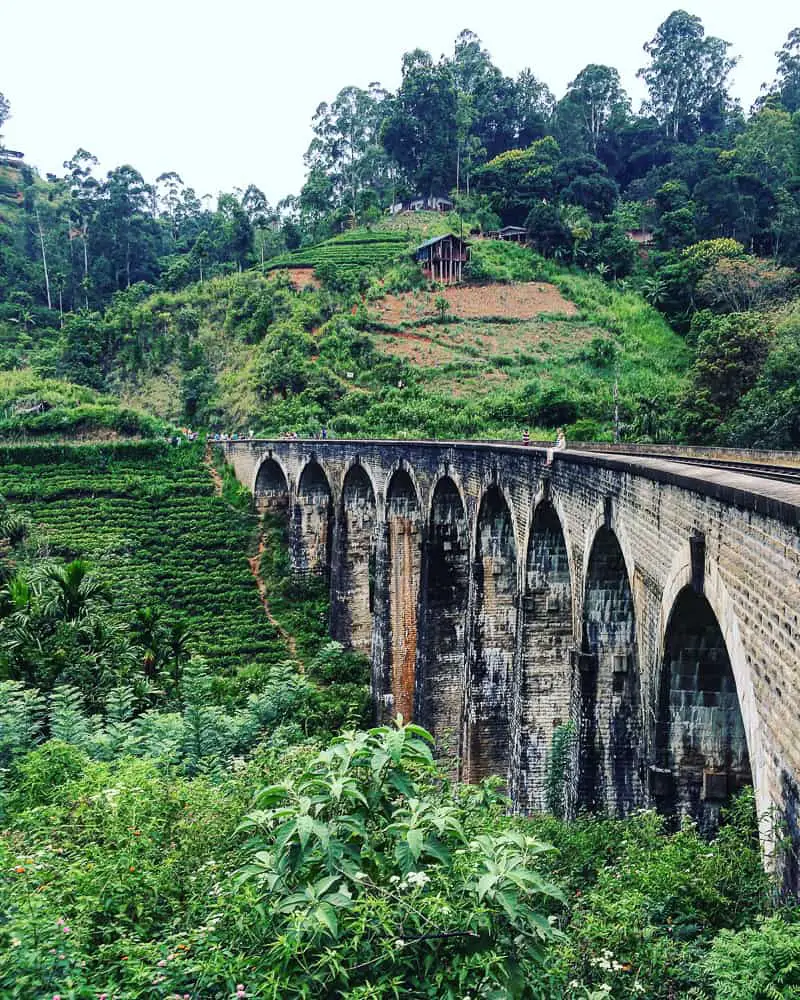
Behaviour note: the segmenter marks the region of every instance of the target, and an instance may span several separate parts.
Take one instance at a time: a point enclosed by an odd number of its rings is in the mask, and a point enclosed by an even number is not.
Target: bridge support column
[[[484,497],[478,514],[476,547],[472,578],[472,623],[467,665],[468,671],[465,753],[465,773],[469,781],[477,781],[490,776],[499,776],[508,782],[511,759],[511,725],[513,676],[517,629],[517,554],[511,512],[500,490],[494,487]]]
[[[571,759],[565,760],[563,773],[551,776],[552,796],[561,801],[548,801],[546,790],[547,771],[554,736],[559,728],[572,723],[572,678],[571,655],[573,643],[571,585],[567,549],[558,514],[550,503],[544,502],[537,507],[533,518],[526,561],[524,591],[521,599],[518,658],[519,665],[513,728],[512,795],[516,808],[523,812],[552,808],[564,815],[569,814],[574,804],[574,776]],[[574,741],[566,730],[561,737],[568,749]]]
[[[579,660],[580,714],[580,767],[579,790],[580,804],[589,809],[607,809],[612,815],[623,816],[643,802],[642,713],[633,598],[624,557],[616,535],[607,527],[601,527],[594,541],[587,570],[584,604],[582,650]]]
[[[371,652],[373,621],[377,518],[375,494],[370,479],[360,465],[351,468],[345,479],[335,535],[331,593],[331,634],[346,646],[369,656]]]
[[[464,683],[469,570],[469,532],[464,504],[455,482],[445,477],[435,486],[429,522],[423,542],[417,654],[415,718],[433,733],[436,741],[436,756],[454,777],[459,771],[460,741],[465,700]]]
[[[331,490],[325,473],[316,461],[312,460],[302,471],[291,508],[290,548],[293,570],[300,575],[321,576],[328,580],[330,573],[331,551],[333,528],[333,507]]]
[[[417,652],[418,630],[417,622],[421,561],[420,506],[415,487],[408,473],[402,467],[393,475],[388,487],[386,501],[386,522],[381,527],[376,564],[376,604],[373,651],[373,691],[382,703],[384,717],[401,715],[406,722],[414,717],[416,685],[415,665]]]

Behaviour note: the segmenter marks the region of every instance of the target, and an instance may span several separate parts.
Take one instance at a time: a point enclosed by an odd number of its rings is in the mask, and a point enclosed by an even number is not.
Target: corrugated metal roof
[[[462,240],[454,234],[445,234],[445,235],[434,237],[417,246],[415,253],[448,238],[452,238],[462,243],[466,246],[469,245],[466,240]]]

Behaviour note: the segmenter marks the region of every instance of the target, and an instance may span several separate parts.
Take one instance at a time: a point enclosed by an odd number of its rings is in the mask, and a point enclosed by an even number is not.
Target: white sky
[[[399,84],[402,53],[417,47],[451,55],[455,36],[465,27],[477,33],[501,70],[512,77],[528,65],[560,97],[569,81],[590,61],[617,67],[637,109],[644,92],[634,73],[647,61],[642,46],[681,0],[463,0],[444,4],[423,0],[382,3],[378,0],[179,0],[82,0],[72,3],[61,0],[0,0],[0,89],[12,103],[12,116],[5,128],[5,145],[22,151],[43,172],[62,172],[62,164],[80,145],[99,157],[103,170],[129,162],[150,181],[163,171],[175,170],[202,195],[257,183],[273,204],[285,194],[298,192],[304,176],[302,157],[311,139],[310,121],[316,106],[349,84],[364,86],[375,79],[392,90]],[[687,0],[684,8],[701,17],[707,32],[728,40],[741,61],[735,72],[733,91],[747,109],[776,68],[774,54],[800,20],[797,0]]]

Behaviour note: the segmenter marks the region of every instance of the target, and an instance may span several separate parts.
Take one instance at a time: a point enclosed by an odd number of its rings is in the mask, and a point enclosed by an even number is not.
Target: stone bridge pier
[[[251,441],[230,442],[223,447],[240,481],[253,491],[258,508],[286,514],[294,570],[330,581],[331,635],[370,656],[376,719],[412,718],[433,732],[438,756],[452,775],[471,782],[498,775],[521,812],[545,808],[547,789],[559,788],[566,811],[594,810],[620,816],[648,804],[675,822],[690,815],[706,833],[717,828],[721,811],[738,788],[753,784],[765,851],[779,867],[788,890],[798,891],[800,873],[800,486],[739,472],[638,455],[566,451],[546,468],[542,449],[482,443],[371,441]],[[571,748],[554,775],[553,738]],[[778,837],[787,847],[772,853]]]

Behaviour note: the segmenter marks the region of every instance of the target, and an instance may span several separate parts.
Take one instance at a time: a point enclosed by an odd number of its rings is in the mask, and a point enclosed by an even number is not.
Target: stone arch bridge
[[[332,635],[371,657],[376,715],[412,718],[433,731],[441,760],[465,781],[499,774],[521,812],[546,807],[548,763],[556,734],[567,753],[566,808],[624,813],[651,804],[676,820],[687,813],[710,832],[731,795],[743,785],[753,784],[765,848],[772,849],[777,821],[786,847],[778,859],[788,888],[797,891],[800,833],[800,480],[703,464],[688,465],[670,458],[568,451],[547,467],[543,449],[499,444],[388,441],[248,440],[225,444],[226,457],[261,509],[286,511],[294,570],[325,576],[330,582]]]

